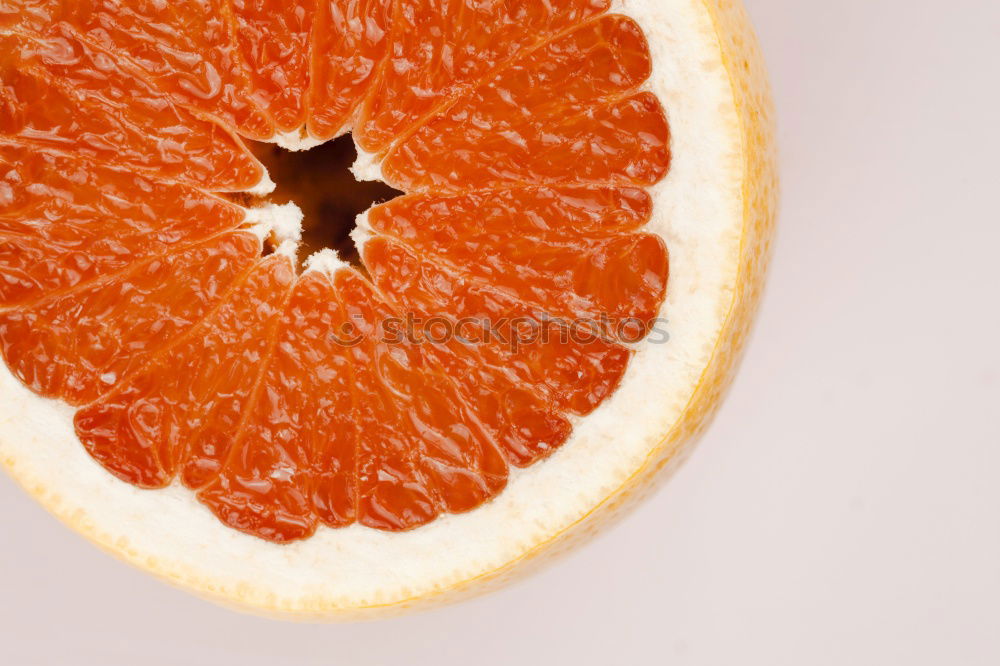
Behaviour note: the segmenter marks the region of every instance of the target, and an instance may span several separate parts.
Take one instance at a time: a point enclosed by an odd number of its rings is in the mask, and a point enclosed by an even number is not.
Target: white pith
[[[352,173],[358,181],[374,181],[383,180],[380,161],[378,160],[377,156],[364,150],[360,147],[356,145],[357,158],[351,169]]]
[[[303,229],[303,212],[293,201],[282,204],[269,203],[262,206],[247,209],[246,214],[247,222],[266,226],[271,232],[273,245],[277,245],[288,242],[296,245],[301,241]]]
[[[635,17],[647,35],[655,64],[648,88],[662,100],[671,125],[673,162],[667,179],[652,188],[655,215],[646,230],[663,236],[670,253],[670,279],[662,316],[667,319],[667,343],[641,342],[619,390],[589,416],[578,420],[571,439],[550,458],[525,470],[513,470],[507,488],[494,500],[468,514],[443,516],[431,524],[406,533],[388,533],[356,525],[341,529],[322,528],[311,539],[279,546],[227,528],[179,484],[161,491],[140,490],[114,478],[90,458],[74,435],[70,406],[34,395],[2,366],[0,381],[0,459],[48,508],[102,545],[138,565],[203,594],[261,610],[320,614],[390,605],[433,594],[507,566],[568,529],[627,482],[680,417],[712,353],[733,298],[743,220],[740,174],[741,137],[730,84],[711,20],[700,0],[620,0],[612,10]],[[284,241],[294,241],[287,210],[259,213]],[[331,253],[320,252],[307,260],[307,270],[334,270],[343,264]],[[362,154],[354,168],[357,178],[378,178],[378,163]],[[367,232],[362,222],[355,234],[360,243]]]
[[[276,134],[268,141],[290,151],[304,151],[313,148],[322,144],[324,140],[314,138],[306,134],[300,130],[292,130],[294,131]]]
[[[350,264],[341,260],[335,251],[329,248],[324,248],[307,257],[304,263],[304,272],[315,271],[321,272],[331,275],[343,268],[349,268]]]

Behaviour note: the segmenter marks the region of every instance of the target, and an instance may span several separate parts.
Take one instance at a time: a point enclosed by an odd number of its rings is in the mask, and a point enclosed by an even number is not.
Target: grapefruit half
[[[488,589],[584,539],[640,497],[679,462],[716,408],[735,370],[760,296],[773,226],[776,181],[769,95],[762,62],[744,11],[735,0],[574,0],[479,3],[416,0],[211,2],[140,3],[15,0],[0,15],[0,344],[0,462],[23,487],[64,522],[116,556],[199,595],[245,610],[307,620],[364,617],[441,603]],[[404,194],[361,213],[352,234],[354,254],[302,245],[302,205],[277,203],[273,193],[316,178],[266,167],[260,140],[291,150],[309,150],[350,131],[357,146],[356,177],[385,182]]]

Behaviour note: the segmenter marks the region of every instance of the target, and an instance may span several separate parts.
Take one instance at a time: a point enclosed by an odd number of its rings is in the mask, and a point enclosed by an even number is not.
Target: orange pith
[[[653,211],[648,188],[670,168],[669,129],[659,100],[641,88],[652,68],[645,36],[632,19],[608,13],[607,0],[485,2],[409,0],[231,0],[120,3],[113,0],[13,0],[18,11],[0,10],[0,346],[10,370],[35,392],[76,405],[75,430],[90,455],[116,477],[145,489],[183,483],[228,526],[277,543],[307,538],[320,526],[409,530],[445,514],[471,511],[503,491],[513,468],[534,464],[558,449],[572,434],[571,416],[587,416],[615,391],[631,359],[629,345],[649,332],[665,296],[668,252],[660,236],[642,231]],[[300,271],[284,250],[261,257],[264,245],[242,208],[212,193],[252,189],[265,171],[241,141],[291,133],[325,140],[350,128],[363,149],[383,157],[384,180],[407,194],[368,211],[360,270],[345,265]]]

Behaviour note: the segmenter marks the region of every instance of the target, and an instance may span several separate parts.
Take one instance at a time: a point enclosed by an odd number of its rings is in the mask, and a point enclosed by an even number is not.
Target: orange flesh
[[[645,38],[632,19],[606,14],[607,0],[476,2],[469,0],[231,0],[128,3],[127,10],[113,0],[16,0],[0,10],[0,188],[0,350],[13,373],[35,392],[76,405],[76,433],[92,457],[121,480],[148,489],[181,482],[229,527],[278,543],[308,538],[319,526],[409,530],[445,514],[470,511],[502,492],[514,467],[530,466],[556,451],[571,435],[570,415],[589,415],[617,388],[627,370],[631,343],[649,332],[665,296],[668,252],[660,236],[642,232],[653,211],[647,187],[663,178],[669,168],[669,129],[658,99],[639,89],[652,68]],[[323,140],[349,129],[364,149],[381,154],[386,182],[410,193],[369,210],[359,267],[300,272],[284,252],[267,254],[240,207],[208,192],[240,191],[260,183],[265,171],[240,139],[298,131]]]
[[[585,18],[601,12],[610,4],[609,0],[555,0],[543,3],[533,0],[515,0],[476,2],[465,0],[396,0],[392,9],[391,43],[385,65],[390,74],[381,77],[370,87],[357,134],[359,145],[370,152],[382,152],[392,140],[413,127],[416,121],[439,105],[454,98],[524,49]]]
[[[327,139],[337,135],[350,124],[350,120],[385,60],[392,0],[357,0],[350,2],[321,1],[318,5],[311,51],[311,75],[309,89],[309,134],[316,138]]]
[[[236,20],[230,4],[224,0],[173,0],[166,2],[151,0],[135,0],[125,3],[118,0],[11,0],[22,8],[15,26],[23,31],[44,33],[56,26],[63,34],[71,34],[115,53],[115,61],[132,63],[157,88],[178,103],[215,115],[249,138],[264,138],[272,135],[274,124],[251,94],[249,72],[240,62]]]
[[[278,131],[287,132],[300,127],[305,119],[305,97],[309,84],[309,42],[316,0],[232,0],[231,8],[236,22],[237,42],[249,72],[254,92],[271,117]]]
[[[168,96],[146,83],[134,69],[117,64],[108,53],[91,46],[59,25],[42,36],[0,36],[0,75],[4,84],[0,114],[1,137],[29,146],[53,148],[115,164],[154,172],[158,178],[176,179],[212,190],[237,190],[255,186],[264,174],[260,166],[225,129],[173,104]]]
[[[669,162],[667,125],[655,96],[631,91],[649,76],[650,64],[645,38],[632,19],[611,15],[586,23],[514,61],[447,110],[433,117],[389,154],[383,167],[387,181],[405,190],[455,190],[513,182],[530,183],[594,183],[653,184],[665,174]]]

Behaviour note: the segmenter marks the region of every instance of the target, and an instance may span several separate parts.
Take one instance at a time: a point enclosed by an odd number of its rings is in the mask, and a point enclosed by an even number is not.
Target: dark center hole
[[[354,229],[356,216],[375,205],[404,194],[380,181],[357,181],[349,169],[358,156],[351,135],[347,134],[305,151],[289,151],[269,143],[247,141],[248,147],[265,166],[276,185],[275,191],[266,200],[276,204],[294,202],[301,210],[304,216],[302,241],[298,256],[303,259],[324,248],[334,249],[341,259],[356,266],[360,265],[359,256],[349,234]]]

